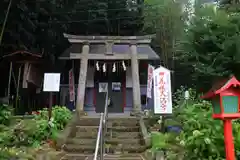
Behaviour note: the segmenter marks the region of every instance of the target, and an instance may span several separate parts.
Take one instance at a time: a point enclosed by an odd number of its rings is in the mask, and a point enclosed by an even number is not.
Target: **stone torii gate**
[[[86,82],[87,70],[88,64],[88,60],[131,60],[132,79],[133,87],[133,113],[136,114],[141,111],[141,97],[140,92],[139,69],[139,59],[148,59],[147,54],[137,54],[137,45],[142,44],[149,45],[153,36],[148,35],[146,36],[80,36],[76,35],[64,34],[64,37],[68,39],[71,44],[78,44],[83,48],[79,48],[79,52],[74,53],[70,52],[70,59],[80,59],[80,69],[77,95],[76,110],[80,116],[84,109],[84,102]],[[129,45],[129,53],[113,53],[112,48],[113,44],[125,44]],[[101,54],[89,53],[90,49],[90,45],[94,45],[95,44],[101,44],[105,46],[105,50]]]

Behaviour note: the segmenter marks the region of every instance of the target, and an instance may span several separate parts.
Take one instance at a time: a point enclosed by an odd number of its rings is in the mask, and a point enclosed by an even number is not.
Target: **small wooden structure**
[[[126,111],[126,105],[128,98],[132,96],[132,107],[131,111],[135,113],[142,111],[141,96],[141,91],[139,71],[139,61],[145,61],[148,63],[149,60],[158,60],[159,56],[153,51],[149,45],[151,41],[152,36],[83,36],[64,34],[64,36],[72,45],[58,58],[64,60],[80,60],[79,66],[74,66],[79,68],[77,92],[76,109],[78,113],[85,111],[86,105],[84,104],[86,100],[86,92],[89,87],[93,89],[93,101],[96,112],[101,112],[104,106],[104,94],[99,88],[101,85],[106,84],[110,95],[114,105],[112,112],[117,113]],[[92,77],[92,85],[87,77]],[[133,95],[128,95],[129,90]],[[89,66],[94,69],[90,70],[89,71]],[[114,85],[119,87],[114,89]]]
[[[15,107],[18,108],[19,106],[19,102],[20,96],[19,92],[21,92],[21,100],[24,100],[23,105],[28,106],[33,106],[34,100],[33,95],[37,94],[36,93],[36,90],[40,88],[41,86],[43,73],[41,70],[42,61],[41,60],[42,56],[41,54],[31,53],[27,51],[17,51],[10,54],[4,55],[2,58],[10,63],[9,75],[8,90],[7,95],[10,100],[11,95],[11,91],[16,94],[15,95]],[[11,90],[12,83],[13,81],[16,91]],[[18,73],[16,77],[14,73],[14,68],[18,70]]]

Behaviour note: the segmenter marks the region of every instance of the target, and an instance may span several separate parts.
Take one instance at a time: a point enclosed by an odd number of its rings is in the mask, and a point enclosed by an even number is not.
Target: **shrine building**
[[[69,72],[73,67],[74,91],[75,91],[74,102],[77,112],[91,112],[96,113],[103,112],[105,101],[105,93],[107,90],[113,106],[109,107],[109,113],[124,113],[133,111],[138,112],[146,108],[153,108],[153,98],[146,101],[147,79],[147,72],[149,63],[159,62],[159,57],[150,46],[152,36],[83,36],[64,34],[64,37],[68,39],[70,46],[59,58],[67,63],[65,70],[61,75],[60,104],[69,106],[70,102],[74,98],[70,98],[69,87]]]

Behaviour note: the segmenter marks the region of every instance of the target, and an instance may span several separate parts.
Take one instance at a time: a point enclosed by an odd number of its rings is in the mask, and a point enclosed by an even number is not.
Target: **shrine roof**
[[[28,61],[37,60],[41,58],[42,58],[42,54],[36,53],[32,53],[27,51],[22,50],[16,51],[9,54],[7,54],[1,57],[10,61]]]
[[[159,59],[159,57],[153,49],[147,44],[137,44],[137,52],[139,56],[139,59],[153,60]],[[68,59],[72,59],[71,56],[71,54],[81,54],[82,50],[82,44],[78,43],[74,43],[60,55],[59,59],[63,59],[67,60]],[[90,44],[89,49],[89,54],[95,55],[99,55],[97,56],[101,58],[99,59],[104,59],[104,56],[106,56],[106,46],[103,44]],[[126,55],[131,53],[130,50],[130,46],[126,44],[113,44],[112,47],[112,51],[113,55]],[[91,58],[89,59],[93,59],[95,58]],[[118,59],[117,57],[116,59]]]
[[[214,84],[212,88],[204,95],[200,98],[207,99],[209,99],[217,95],[226,90],[232,86],[237,87],[235,86],[240,86],[240,82],[234,77],[236,76],[233,76],[229,79],[224,79],[220,81],[219,82]]]

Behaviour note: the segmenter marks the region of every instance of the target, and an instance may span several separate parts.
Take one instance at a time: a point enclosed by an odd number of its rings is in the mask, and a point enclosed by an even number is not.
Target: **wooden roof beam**
[[[87,43],[85,42],[92,43],[100,43],[105,44],[110,41],[111,41],[115,44],[133,44],[131,43],[140,44],[147,44],[151,43],[151,40],[155,35],[136,36],[83,36],[75,35],[65,34],[64,32],[64,37],[67,38],[70,43]]]
[[[116,59],[121,60],[127,60],[131,59],[132,55],[130,54],[115,54],[111,55],[103,54],[88,54],[88,56],[87,56],[89,60],[118,60]],[[82,59],[83,57],[83,55],[78,53],[70,53],[70,57],[67,59]],[[139,60],[144,60],[149,59],[149,56],[146,54],[138,54],[137,56]],[[156,57],[153,57],[150,59],[156,59],[156,60],[160,58]],[[65,58],[60,58],[63,59]]]

